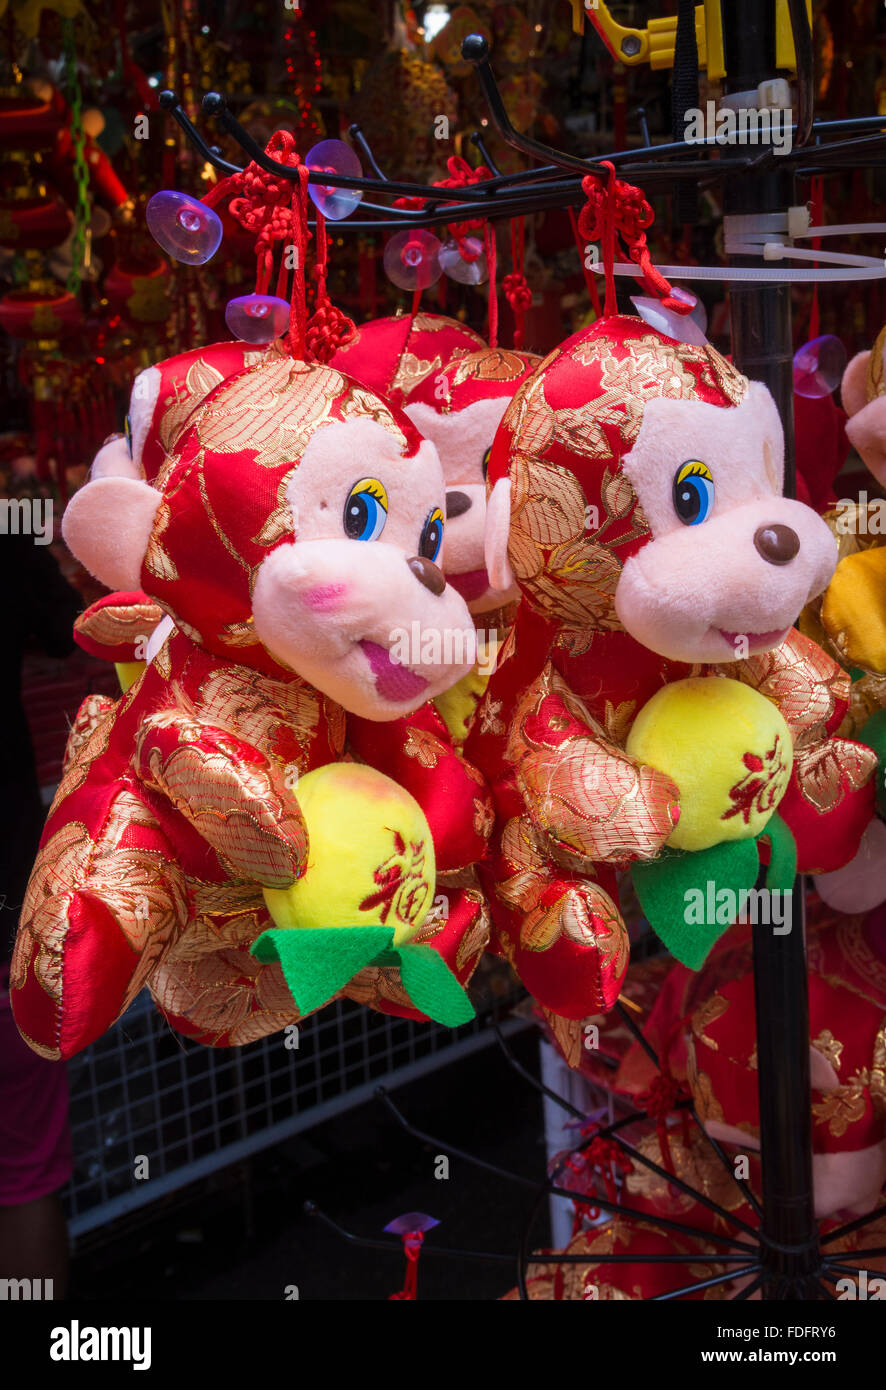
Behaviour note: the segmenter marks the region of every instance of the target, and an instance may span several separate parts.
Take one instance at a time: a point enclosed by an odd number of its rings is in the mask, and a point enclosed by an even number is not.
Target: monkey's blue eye
[[[436,561],[441,549],[444,525],[444,520],[442,510],[436,506],[429,515],[422,530],[418,551],[419,555],[432,561]]]
[[[388,498],[383,484],[376,478],[363,478],[352,487],[344,507],[343,522],[345,533],[349,538],[362,541],[376,541],[384,528],[388,513]]]
[[[131,422],[129,414],[127,414],[124,423],[124,433],[130,456],[132,456],[132,437]]]
[[[706,520],[713,505],[714,497],[714,484],[712,474],[707,465],[697,460],[690,460],[683,463],[676,472],[673,483],[673,501],[675,510],[680,520],[686,525],[698,525]]]

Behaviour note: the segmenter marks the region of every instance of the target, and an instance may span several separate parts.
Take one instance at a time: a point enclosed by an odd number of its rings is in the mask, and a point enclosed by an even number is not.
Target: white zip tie
[[[848,265],[831,270],[823,267],[814,269],[774,269],[759,267],[712,267],[671,265],[655,266],[667,280],[756,281],[767,283],[819,283],[873,280],[886,278],[886,264],[871,259],[862,267],[855,268]],[[615,275],[643,279],[639,265],[632,263],[615,263],[613,268]],[[605,267],[600,263],[590,267],[602,278],[605,274]],[[760,254],[760,249],[755,247],[745,254]]]

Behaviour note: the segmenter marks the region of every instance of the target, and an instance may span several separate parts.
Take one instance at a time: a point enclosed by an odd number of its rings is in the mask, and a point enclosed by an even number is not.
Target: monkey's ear
[[[102,477],[88,483],[75,494],[66,507],[62,524],[63,537],[70,550],[92,574],[111,589],[130,591],[140,589],[142,564],[162,495],[146,482],[126,477]]]
[[[847,437],[877,481],[882,485],[886,480],[886,396],[877,396],[850,417],[846,426]]]
[[[516,580],[508,558],[508,544],[510,525],[510,502],[511,484],[509,478],[501,478],[495,484],[487,502],[484,543],[486,568],[491,586],[501,592],[511,589],[515,585]]]
[[[850,418],[858,413],[867,403],[866,387],[867,375],[871,352],[867,350],[854,355],[848,364],[843,374],[840,390],[843,407]]]
[[[140,464],[135,461],[130,452],[130,447],[124,435],[114,435],[105,442],[94,458],[90,472],[90,480],[95,481],[101,478],[116,477],[127,477],[133,479],[142,479],[143,473]]]

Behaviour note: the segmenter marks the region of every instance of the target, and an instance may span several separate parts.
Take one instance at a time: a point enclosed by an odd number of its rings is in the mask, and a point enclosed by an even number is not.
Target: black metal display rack
[[[597,1130],[596,1135],[613,1140],[626,1155],[718,1215],[729,1234],[718,1234],[611,1202],[599,1194],[583,1196],[558,1184],[563,1164],[541,1180],[506,1171],[411,1128],[385,1092],[381,1095],[397,1121],[418,1138],[536,1191],[533,1219],[552,1193],[663,1231],[703,1238],[723,1251],[709,1260],[727,1265],[729,1272],[655,1296],[670,1301],[746,1275],[748,1281],[734,1298],[835,1299],[831,1286],[842,1272],[858,1276],[866,1258],[885,1255],[886,1249],[870,1248],[831,1255],[834,1243],[883,1215],[882,1207],[820,1237],[813,1209],[808,996],[802,883],[797,885],[792,932],[777,937],[760,925],[753,928],[753,963],[756,1001],[762,1190],[760,1199],[735,1175],[732,1161],[709,1135],[706,1141],[741,1190],[758,1224],[739,1218],[650,1159],[624,1138],[621,1131],[645,1116],[639,1110]],[[690,194],[718,184],[727,214],[783,213],[793,204],[795,179],[884,164],[886,157],[886,118],[877,116],[839,121],[815,121],[811,34],[804,0],[788,0],[797,62],[797,117],[790,152],[722,150],[676,140],[584,159],[556,150],[514,130],[489,64],[487,42],[477,34],[464,40],[463,57],[474,65],[494,128],[505,142],[540,163],[520,173],[500,174],[492,163],[478,132],[472,138],[494,176],[454,192],[385,178],[358,126],[350,133],[373,172],[371,179],[312,172],[311,182],[363,191],[359,217],[336,224],[343,231],[375,231],[432,226],[480,217],[496,221],[548,209],[580,207],[584,200],[580,182],[589,174],[604,182],[612,176],[603,159],[647,194],[679,190],[681,212]],[[741,371],[767,385],[779,408],[785,433],[785,493],[794,494],[791,303],[788,283],[734,283],[730,297],[733,357]],[[774,0],[721,0],[727,92],[748,91],[776,75]],[[427,1244],[426,1255],[516,1262],[520,1297],[527,1298],[527,1268],[558,1263],[690,1263],[698,1258],[679,1254],[586,1256],[539,1253],[532,1248],[533,1218],[520,1234],[518,1253],[450,1250]],[[208,93],[202,108],[261,167],[285,179],[297,177],[293,170],[269,158],[229,111],[223,95]],[[202,156],[224,175],[239,170],[201,136],[170,91],[159,99]],[[400,1249],[398,1240],[369,1239],[344,1231],[328,1215],[309,1208],[345,1239],[371,1248]],[[623,1019],[658,1067],[658,1059],[628,1010],[619,1004]],[[393,198],[424,199],[419,210],[393,207]],[[570,1103],[539,1087],[578,1119],[585,1118]],[[754,263],[733,255],[735,266]],[[527,1085],[541,1086],[526,1072]],[[698,1125],[694,1106],[684,1103]]]

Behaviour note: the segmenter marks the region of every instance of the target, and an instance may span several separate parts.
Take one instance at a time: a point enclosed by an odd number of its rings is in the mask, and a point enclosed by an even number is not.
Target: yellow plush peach
[[[343,763],[326,765],[300,778],[295,791],[307,828],[309,840],[308,860],[304,876],[288,889],[263,889],[265,902],[277,928],[310,928],[384,926],[394,928],[393,946],[399,946],[415,936],[433,900],[435,877],[434,845],[427,820],[415,799],[390,778],[362,764]]]
[[[776,706],[752,688],[726,677],[697,678],[675,682],[660,689],[637,714],[625,748],[634,759],[670,776],[680,790],[680,818],[667,844],[679,850],[698,851],[725,841],[753,838],[761,832],[787,789],[792,767],[793,749],[789,728]]]

